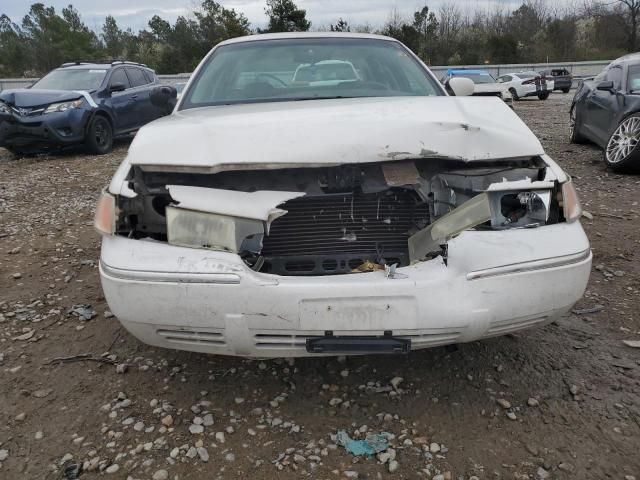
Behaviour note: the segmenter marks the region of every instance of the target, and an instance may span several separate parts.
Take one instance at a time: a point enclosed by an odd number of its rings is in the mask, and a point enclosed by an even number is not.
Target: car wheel
[[[566,88],[562,89],[562,92],[566,94],[567,93],[569,93],[570,89],[571,88]]]
[[[638,146],[640,142],[640,114],[636,113],[629,116],[622,120],[611,136],[604,151],[605,163],[615,171],[619,172],[640,171],[640,150]]]
[[[91,121],[87,132],[87,136],[85,141],[86,145],[91,152],[100,155],[108,153],[111,151],[113,142],[113,132],[110,122],[104,117],[100,115],[95,115]]]
[[[578,119],[576,111],[575,106],[570,109],[570,142],[575,144],[579,144],[586,143],[587,139],[582,135],[580,134],[578,124]]]
[[[549,94],[550,95],[548,91],[546,91],[537,95],[540,100],[545,100],[549,98]]]
[[[510,88],[509,91],[511,94],[514,101],[518,101],[520,99],[515,88]]]

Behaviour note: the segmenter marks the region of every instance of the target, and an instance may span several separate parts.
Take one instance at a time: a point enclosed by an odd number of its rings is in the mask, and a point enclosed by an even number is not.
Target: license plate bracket
[[[393,337],[391,331],[385,331],[383,336],[334,336],[332,331],[326,331],[324,337],[308,338],[306,341],[306,351],[309,353],[328,354],[408,354],[411,349],[411,340]]]

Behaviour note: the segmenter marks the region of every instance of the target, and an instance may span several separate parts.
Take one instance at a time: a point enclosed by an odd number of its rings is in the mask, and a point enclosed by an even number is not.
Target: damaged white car
[[[102,284],[110,309],[133,335],[151,345],[218,354],[264,357],[403,352],[439,345],[473,341],[548,323],[567,313],[584,292],[590,271],[591,251],[579,220],[581,209],[570,179],[547,155],[531,131],[500,99],[449,96],[425,65],[403,45],[390,38],[359,34],[297,33],[252,36],[226,41],[215,47],[193,74],[173,114],[142,128],[98,205],[95,225],[103,236],[100,269]],[[455,93],[472,93],[463,78],[451,85]],[[322,66],[322,81],[316,81],[315,65]],[[296,74],[303,65],[309,81]]]

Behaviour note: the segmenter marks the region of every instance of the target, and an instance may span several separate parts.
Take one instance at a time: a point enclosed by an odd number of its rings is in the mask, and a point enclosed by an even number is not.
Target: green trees
[[[288,32],[303,31],[308,31],[311,26],[311,22],[306,19],[306,10],[298,8],[292,0],[266,0],[266,5],[265,12],[269,18],[268,27],[260,33]]]
[[[427,4],[405,16],[394,8],[385,24],[377,28],[369,24],[353,25],[341,17],[325,29],[337,32],[353,31],[384,34],[399,39],[428,64],[462,64],[507,63],[608,59],[638,48],[638,31],[640,20],[640,0],[584,0],[583,7],[555,5],[552,0],[524,0],[514,12],[505,9],[468,11],[464,14],[453,0],[444,0],[435,12]],[[71,5],[59,11],[42,3],[34,3],[21,21],[13,20],[0,12],[0,76],[38,76],[66,61],[108,61],[123,59],[145,63],[160,73],[177,73],[190,72],[214,45],[223,40],[252,33],[249,21],[244,14],[223,6],[223,0],[198,0],[198,5],[191,14],[179,17],[172,23],[157,15],[150,19],[146,28],[138,32],[121,28],[113,16],[108,15],[98,32],[94,32],[84,22],[79,12]],[[258,33],[275,32],[307,31],[312,27],[305,10],[298,8],[294,0],[265,0],[265,9],[268,19],[267,27]]]
[[[12,22],[5,14],[0,17],[0,75],[11,77],[16,76],[22,76],[29,68],[27,48],[23,41],[23,34],[19,26]]]
[[[193,14],[193,18],[178,17],[173,25],[157,15],[151,18],[146,29],[134,34],[130,29],[122,30],[113,16],[107,16],[99,34],[92,31],[83,21],[78,11],[71,5],[58,11],[41,3],[34,3],[20,25],[13,22],[5,15],[0,15],[0,76],[39,76],[67,61],[108,61],[123,59],[145,63],[162,73],[176,73],[192,71],[205,54],[217,43],[225,39],[250,34],[249,20],[241,13],[225,8],[214,0],[203,0],[200,6]]]

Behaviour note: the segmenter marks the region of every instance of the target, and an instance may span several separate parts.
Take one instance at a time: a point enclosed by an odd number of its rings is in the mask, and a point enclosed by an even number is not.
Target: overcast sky
[[[148,20],[155,14],[173,22],[178,15],[188,16],[200,2],[192,0],[40,0],[47,5],[52,5],[59,11],[70,3],[80,12],[85,23],[96,31],[100,29],[106,15],[114,15],[121,27],[130,27],[135,31],[146,28]],[[391,10],[395,7],[402,15],[408,15],[426,4],[434,10],[445,0],[363,0],[295,0],[298,6],[307,10],[307,17],[315,26],[328,25],[341,17],[353,24],[369,23],[374,26],[382,25],[388,18]],[[266,17],[264,13],[265,0],[218,0],[223,5],[245,14],[254,27],[263,27],[266,23]],[[517,8],[523,0],[454,0],[461,10],[489,9],[500,7],[510,9]],[[19,23],[35,0],[0,0],[0,14],[5,13],[14,21]]]

